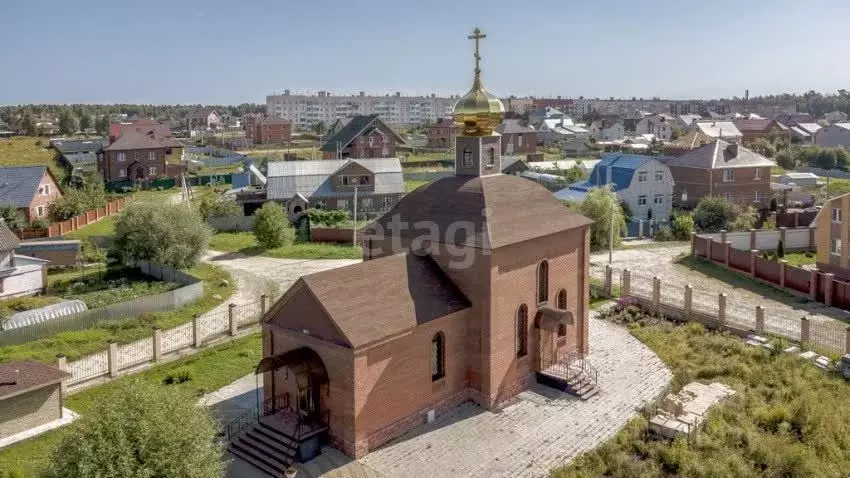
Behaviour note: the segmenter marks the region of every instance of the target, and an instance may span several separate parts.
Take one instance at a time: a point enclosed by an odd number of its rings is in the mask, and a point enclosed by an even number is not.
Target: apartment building
[[[383,121],[395,127],[421,124],[427,121],[434,123],[439,119],[450,115],[457,97],[438,97],[433,94],[429,96],[403,96],[398,91],[394,95],[374,96],[361,92],[356,96],[336,96],[322,90],[316,95],[306,95],[292,94],[288,89],[282,94],[268,95],[266,99],[266,113],[291,121],[295,129],[304,130],[310,128],[321,121],[328,125],[339,119],[357,115],[379,115]]]

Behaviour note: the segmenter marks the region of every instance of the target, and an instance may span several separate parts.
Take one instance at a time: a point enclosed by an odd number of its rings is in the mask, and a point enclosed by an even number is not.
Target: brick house
[[[536,130],[532,127],[523,125],[519,120],[504,120],[495,131],[501,135],[501,146],[503,155],[522,154],[532,154],[537,152],[538,135]]]
[[[740,145],[717,139],[685,153],[680,156],[666,159],[665,164],[669,167],[675,184],[673,194],[674,204],[687,208],[694,207],[704,196],[720,196],[744,205],[751,205],[759,209],[768,208],[771,199],[770,172],[774,162]]]
[[[0,364],[0,440],[63,418],[63,404],[64,396],[61,383],[71,375],[55,367],[31,361],[18,361]]]
[[[23,214],[28,221],[33,221],[39,219],[47,219],[50,214],[51,206],[56,199],[63,196],[55,177],[46,166],[23,166],[21,167],[0,167],[0,204],[10,204],[16,206]]]
[[[774,120],[766,119],[753,119],[744,118],[732,120],[732,124],[740,131],[743,141],[748,142],[760,138],[766,138],[773,135],[780,136],[788,135],[788,128]]]
[[[405,144],[404,139],[376,115],[363,115],[353,117],[344,124],[340,123],[339,127],[334,134],[330,134],[321,148],[324,159],[371,158],[391,158],[396,156],[396,146]]]
[[[183,145],[172,138],[171,131],[165,124],[148,120],[142,120],[134,122],[110,125],[109,145],[105,149],[104,159],[101,168],[105,182],[126,181],[150,181],[161,177],[178,178],[183,171],[182,158]]]
[[[203,109],[188,113],[186,117],[187,131],[210,130],[214,130],[223,126],[224,122],[220,115],[214,109]]]
[[[243,127],[247,139],[251,140],[256,144],[282,144],[291,142],[292,138],[292,122],[284,120],[276,116],[248,116]]]
[[[427,146],[433,148],[445,148],[447,149],[453,146],[457,135],[458,129],[454,122],[451,118],[439,118],[437,122],[429,126],[426,134],[427,138]]]
[[[552,365],[588,353],[589,243],[590,220],[566,208],[547,189],[523,178],[501,174],[500,134],[457,137],[455,174],[414,190],[363,231],[364,262],[301,277],[262,318],[264,357],[256,371],[263,374],[265,403],[281,405],[262,426],[283,427],[297,420],[301,432],[293,456],[306,460],[319,444],[305,445],[321,430],[333,446],[356,458],[469,400],[489,409],[502,404],[537,381],[550,384]],[[252,431],[246,439],[231,443],[231,451],[256,464],[246,450]],[[422,220],[434,225],[431,231],[418,230]],[[534,203],[534,208],[517,207]]]
[[[826,201],[821,209],[815,217],[811,224],[815,229],[816,261],[818,269],[826,273],[834,273],[837,279],[850,280],[850,262],[848,254],[848,244],[850,244],[850,193],[834,197]]]

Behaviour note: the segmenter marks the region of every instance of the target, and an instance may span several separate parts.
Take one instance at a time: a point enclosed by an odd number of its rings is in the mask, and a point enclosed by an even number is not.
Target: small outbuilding
[[[62,381],[70,377],[70,374],[56,367],[32,361],[17,361],[0,364],[0,440],[45,425],[63,418],[63,397]]]

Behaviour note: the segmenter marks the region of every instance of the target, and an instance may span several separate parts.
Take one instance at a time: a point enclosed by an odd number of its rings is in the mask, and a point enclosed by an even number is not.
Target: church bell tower
[[[456,151],[455,172],[456,176],[481,176],[501,174],[501,136],[493,131],[501,124],[505,112],[504,107],[499,98],[484,89],[481,80],[479,41],[486,37],[477,26],[468,38],[475,41],[475,65],[473,85],[469,92],[454,105],[453,118],[460,131],[456,138]]]

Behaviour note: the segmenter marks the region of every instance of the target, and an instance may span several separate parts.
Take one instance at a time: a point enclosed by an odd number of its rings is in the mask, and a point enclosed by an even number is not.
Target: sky
[[[265,103],[265,95],[289,89],[294,93],[329,91],[339,95],[365,91],[370,94],[463,94],[470,87],[473,64],[473,42],[465,39],[476,25],[488,36],[481,42],[483,81],[488,90],[499,96],[518,96],[711,98],[769,94],[809,91],[831,92],[850,87],[850,60],[846,41],[850,15],[850,0],[749,0],[697,2],[674,0],[494,0],[490,1],[400,0],[239,0],[147,0],[143,2],[108,0],[8,0],[0,11],[4,39],[0,67],[0,105],[32,103],[95,103],[212,104]]]

